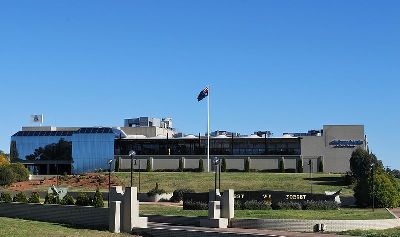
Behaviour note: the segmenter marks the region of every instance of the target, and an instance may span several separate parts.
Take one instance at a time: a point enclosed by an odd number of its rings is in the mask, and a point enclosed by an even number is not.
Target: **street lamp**
[[[311,193],[313,193],[312,180],[312,176],[313,164],[311,158],[308,163],[308,164],[310,168],[310,181]]]
[[[213,162],[215,169],[214,168],[215,174],[215,179],[214,190],[215,194],[214,201],[217,201],[217,181],[218,169],[217,169],[220,162],[219,158],[218,157],[214,157]]]
[[[111,184],[111,174],[112,164],[113,160],[112,159],[108,161],[109,167],[109,183],[108,187],[109,185],[108,189],[109,187],[108,194],[108,207],[110,207],[110,200]]]
[[[138,191],[140,192],[141,181],[140,176],[141,178],[140,172],[141,168],[140,164],[140,160],[141,159],[137,158],[135,160],[135,166],[137,161],[138,163]]]
[[[136,152],[132,150],[129,152],[129,155],[131,159],[131,165],[130,174],[130,178],[131,182],[130,183],[130,187],[134,186],[133,185],[133,158],[136,154]]]

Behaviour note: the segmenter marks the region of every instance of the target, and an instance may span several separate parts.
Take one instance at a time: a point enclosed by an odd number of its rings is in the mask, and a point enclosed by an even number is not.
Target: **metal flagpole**
[[[208,87],[207,105],[207,172],[210,172],[210,87],[208,84],[207,89]]]

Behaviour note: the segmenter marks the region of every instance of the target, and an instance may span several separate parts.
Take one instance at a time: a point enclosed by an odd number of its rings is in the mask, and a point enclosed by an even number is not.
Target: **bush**
[[[93,206],[96,207],[104,207],[104,202],[102,193],[98,190],[100,189],[97,189],[93,198]]]
[[[278,202],[274,207],[274,209],[285,210],[301,210],[302,208],[302,207],[301,203],[295,202]]]
[[[0,198],[0,202],[3,202],[8,203],[12,202],[12,198],[10,193],[1,193]]]
[[[8,166],[0,166],[0,185],[9,185],[15,182],[15,175],[11,168],[7,165]]]
[[[199,159],[198,164],[198,172],[204,172],[204,167],[203,160],[201,159]]]
[[[297,162],[297,173],[303,173],[303,160],[302,159],[298,159]]]
[[[285,173],[284,158],[281,158],[279,161],[279,170],[281,173]]]
[[[157,182],[155,188],[152,189],[148,192],[147,193],[148,196],[151,197],[156,195],[157,194],[162,195],[160,194],[166,193],[166,191],[162,189],[160,189],[158,184]]]
[[[249,201],[245,201],[243,204],[243,209],[246,210],[266,210],[271,209],[271,206],[269,205],[265,202],[263,201],[251,200]]]
[[[236,199],[234,201],[234,210],[243,210],[243,205],[241,201]]]
[[[152,170],[151,160],[149,159],[147,159],[146,168],[146,172],[151,172]]]
[[[306,210],[336,210],[339,208],[339,204],[334,201],[306,201],[303,205],[303,209]]]
[[[400,195],[399,191],[400,189],[398,184],[394,178],[394,177],[389,174],[382,172],[383,173],[379,173],[375,174],[374,180],[375,188],[375,203],[376,207],[387,208],[392,208],[399,207],[400,203]],[[370,183],[372,183],[372,180],[370,180]],[[372,191],[371,194],[372,195]],[[372,196],[371,197],[372,200]]]
[[[226,168],[227,164],[226,163],[226,159],[224,158],[222,158],[221,165],[221,172],[226,172]]]
[[[29,180],[29,171],[24,165],[20,163],[15,163],[17,164],[10,164],[10,168],[11,168],[15,176],[15,180],[16,182],[20,182]]]
[[[250,172],[250,159],[248,158],[246,158],[244,162],[244,171],[246,172]]]
[[[66,194],[63,198],[60,203],[62,205],[75,205],[75,202],[72,196],[68,194]]]
[[[76,202],[76,205],[81,206],[91,206],[92,204],[91,200],[90,199],[87,195],[86,193],[82,193],[82,192],[78,194]]]
[[[183,172],[184,171],[183,162],[184,162],[182,157],[180,160],[179,158],[179,166],[178,170],[179,172]]]
[[[28,202],[27,198],[25,194],[21,192],[20,192],[16,194],[13,199],[13,202],[27,203]]]
[[[346,172],[345,176],[343,178],[344,183],[349,186],[354,184],[356,181],[354,177],[352,176],[351,172]]]
[[[184,210],[208,210],[208,203],[204,202],[202,202],[187,200],[189,201],[185,201],[184,206]]]
[[[170,201],[175,202],[179,202],[183,200],[183,195],[186,193],[194,193],[195,191],[191,189],[181,188],[183,189],[178,189],[173,192],[173,196],[171,197]]]
[[[324,160],[320,159],[318,161],[318,172],[324,172],[324,168],[323,161]]]
[[[40,197],[38,193],[36,192],[32,192],[32,193],[29,199],[28,198],[28,203],[40,203]]]
[[[48,193],[45,198],[45,200],[44,204],[60,204],[60,200],[58,195],[54,195],[53,193]]]

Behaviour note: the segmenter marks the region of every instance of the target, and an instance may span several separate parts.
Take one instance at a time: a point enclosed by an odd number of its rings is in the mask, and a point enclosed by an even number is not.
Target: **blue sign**
[[[329,143],[329,144],[335,148],[354,148],[354,147],[359,145],[363,145],[364,142],[361,140],[334,140]]]

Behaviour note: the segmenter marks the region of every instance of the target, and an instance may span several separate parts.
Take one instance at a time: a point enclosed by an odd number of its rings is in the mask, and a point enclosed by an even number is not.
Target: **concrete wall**
[[[221,159],[226,158],[227,168],[228,169],[244,170],[244,163],[245,159],[250,158],[250,168],[257,170],[274,170],[278,169],[278,161],[284,157],[285,169],[296,169],[296,160],[300,158],[300,156],[223,156],[217,156]],[[146,164],[148,159],[151,158],[153,159],[153,171],[166,169],[173,170],[177,170],[179,167],[179,159],[184,158],[185,162],[185,169],[197,169],[198,167],[199,159],[203,159],[204,169],[207,170],[207,157],[199,155],[185,156],[168,156],[164,155],[156,156],[147,156],[139,155],[134,158],[140,160],[141,170],[146,169]],[[120,170],[129,170],[131,162],[129,156],[115,156],[117,157],[121,157]],[[133,166],[134,170],[138,170],[138,163]],[[212,157],[210,157],[210,163],[212,163]]]
[[[89,228],[97,228],[99,229],[108,228],[109,212],[108,208],[83,207],[79,206],[46,205],[42,204],[7,203],[0,203],[0,216],[5,217],[26,219],[33,220],[66,224],[88,227]]]

